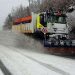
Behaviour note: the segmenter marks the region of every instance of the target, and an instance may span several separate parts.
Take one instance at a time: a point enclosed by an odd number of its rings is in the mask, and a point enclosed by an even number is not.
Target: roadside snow
[[[46,65],[48,65],[48,68],[49,66],[52,66],[66,73],[67,75],[75,75],[75,60],[74,59],[65,58],[65,57],[54,56],[54,55],[47,55],[47,54],[38,54],[38,53],[28,52],[24,50],[19,50],[17,49],[17,50],[19,53],[22,53],[22,55],[24,55],[36,61],[37,61]],[[47,66],[46,67],[47,67]]]
[[[21,49],[22,50],[12,47],[7,48],[3,46],[0,46],[0,58],[5,65],[11,73],[13,75],[75,75],[75,61],[74,59],[70,59],[68,58],[62,57],[51,55],[39,53],[37,53],[27,50],[29,51],[25,50]]]
[[[20,53],[14,50],[17,50],[13,48],[9,48],[2,46],[0,46],[0,58],[3,63],[8,69],[12,75],[63,75],[61,74],[60,74],[54,71],[47,68],[40,64],[35,61],[33,61],[33,60],[28,58]]]
[[[0,75],[4,75],[1,69],[0,70]]]

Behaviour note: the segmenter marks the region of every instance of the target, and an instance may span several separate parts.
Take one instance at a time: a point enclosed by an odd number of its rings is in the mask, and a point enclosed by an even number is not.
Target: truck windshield
[[[52,15],[51,17],[50,15],[49,22],[59,23],[64,24],[66,23],[66,17],[64,16],[60,16]]]

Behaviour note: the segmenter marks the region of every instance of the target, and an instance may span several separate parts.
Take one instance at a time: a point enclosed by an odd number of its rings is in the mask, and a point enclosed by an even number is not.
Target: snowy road
[[[2,61],[0,59],[0,75],[11,75],[11,74],[8,70],[4,65]]]
[[[36,61],[31,59],[24,55],[19,52],[17,52],[17,50],[13,48],[9,49],[11,48],[5,48],[7,47],[0,46],[1,50],[0,51],[0,57],[2,61],[8,69],[12,75],[14,75],[69,75],[65,73],[65,74],[64,73],[63,71],[62,74],[60,74],[62,73],[54,70],[53,72],[53,68],[51,71],[50,68],[48,68],[42,64],[40,64],[40,63]],[[29,52],[28,54],[30,54]],[[16,51],[13,51],[14,50]]]
[[[4,75],[4,74],[0,68],[0,75]]]
[[[75,68],[75,60],[67,58],[60,57],[51,55],[43,54],[34,52],[21,49],[21,50],[17,48],[11,47],[0,46],[0,59],[8,70],[10,74],[8,75],[75,75],[75,70],[74,72]]]
[[[40,42],[36,40],[21,34],[17,33],[13,33],[9,31],[4,31],[0,32],[0,75],[75,75],[75,59],[72,59],[63,57],[55,56],[45,53],[46,51],[46,49],[42,46]]]

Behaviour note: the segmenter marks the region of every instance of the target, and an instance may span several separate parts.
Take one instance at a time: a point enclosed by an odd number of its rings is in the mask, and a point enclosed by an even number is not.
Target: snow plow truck
[[[17,31],[23,33],[32,34],[36,33],[37,34],[42,34],[40,33],[44,34],[42,35],[44,38],[44,43],[43,41],[44,47],[52,48],[56,48],[54,49],[59,48],[70,48],[69,53],[75,53],[74,46],[75,48],[75,40],[69,38],[69,26],[66,20],[67,17],[66,14],[60,11],[58,11],[56,12],[48,13],[47,15],[47,12],[43,12],[38,14],[33,13],[31,14],[33,15],[22,18],[20,18],[16,19],[13,23],[12,28],[13,31]],[[65,50],[60,50],[63,51]]]

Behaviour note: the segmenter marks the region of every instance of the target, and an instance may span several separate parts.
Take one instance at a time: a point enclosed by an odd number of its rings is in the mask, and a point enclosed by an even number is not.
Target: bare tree
[[[51,7],[55,9],[56,10],[60,8],[61,9],[65,11],[67,10],[67,9],[70,5],[74,5],[75,4],[75,0],[42,0],[42,4],[40,8],[42,9],[40,10],[45,10],[50,8]]]
[[[12,18],[11,14],[9,14],[6,19],[3,27],[5,29],[11,29],[12,27]]]
[[[11,12],[14,19],[19,18],[20,18],[30,15],[30,12],[29,7],[23,7],[22,5],[19,7],[15,9],[17,10],[13,9],[12,11],[13,12]]]

